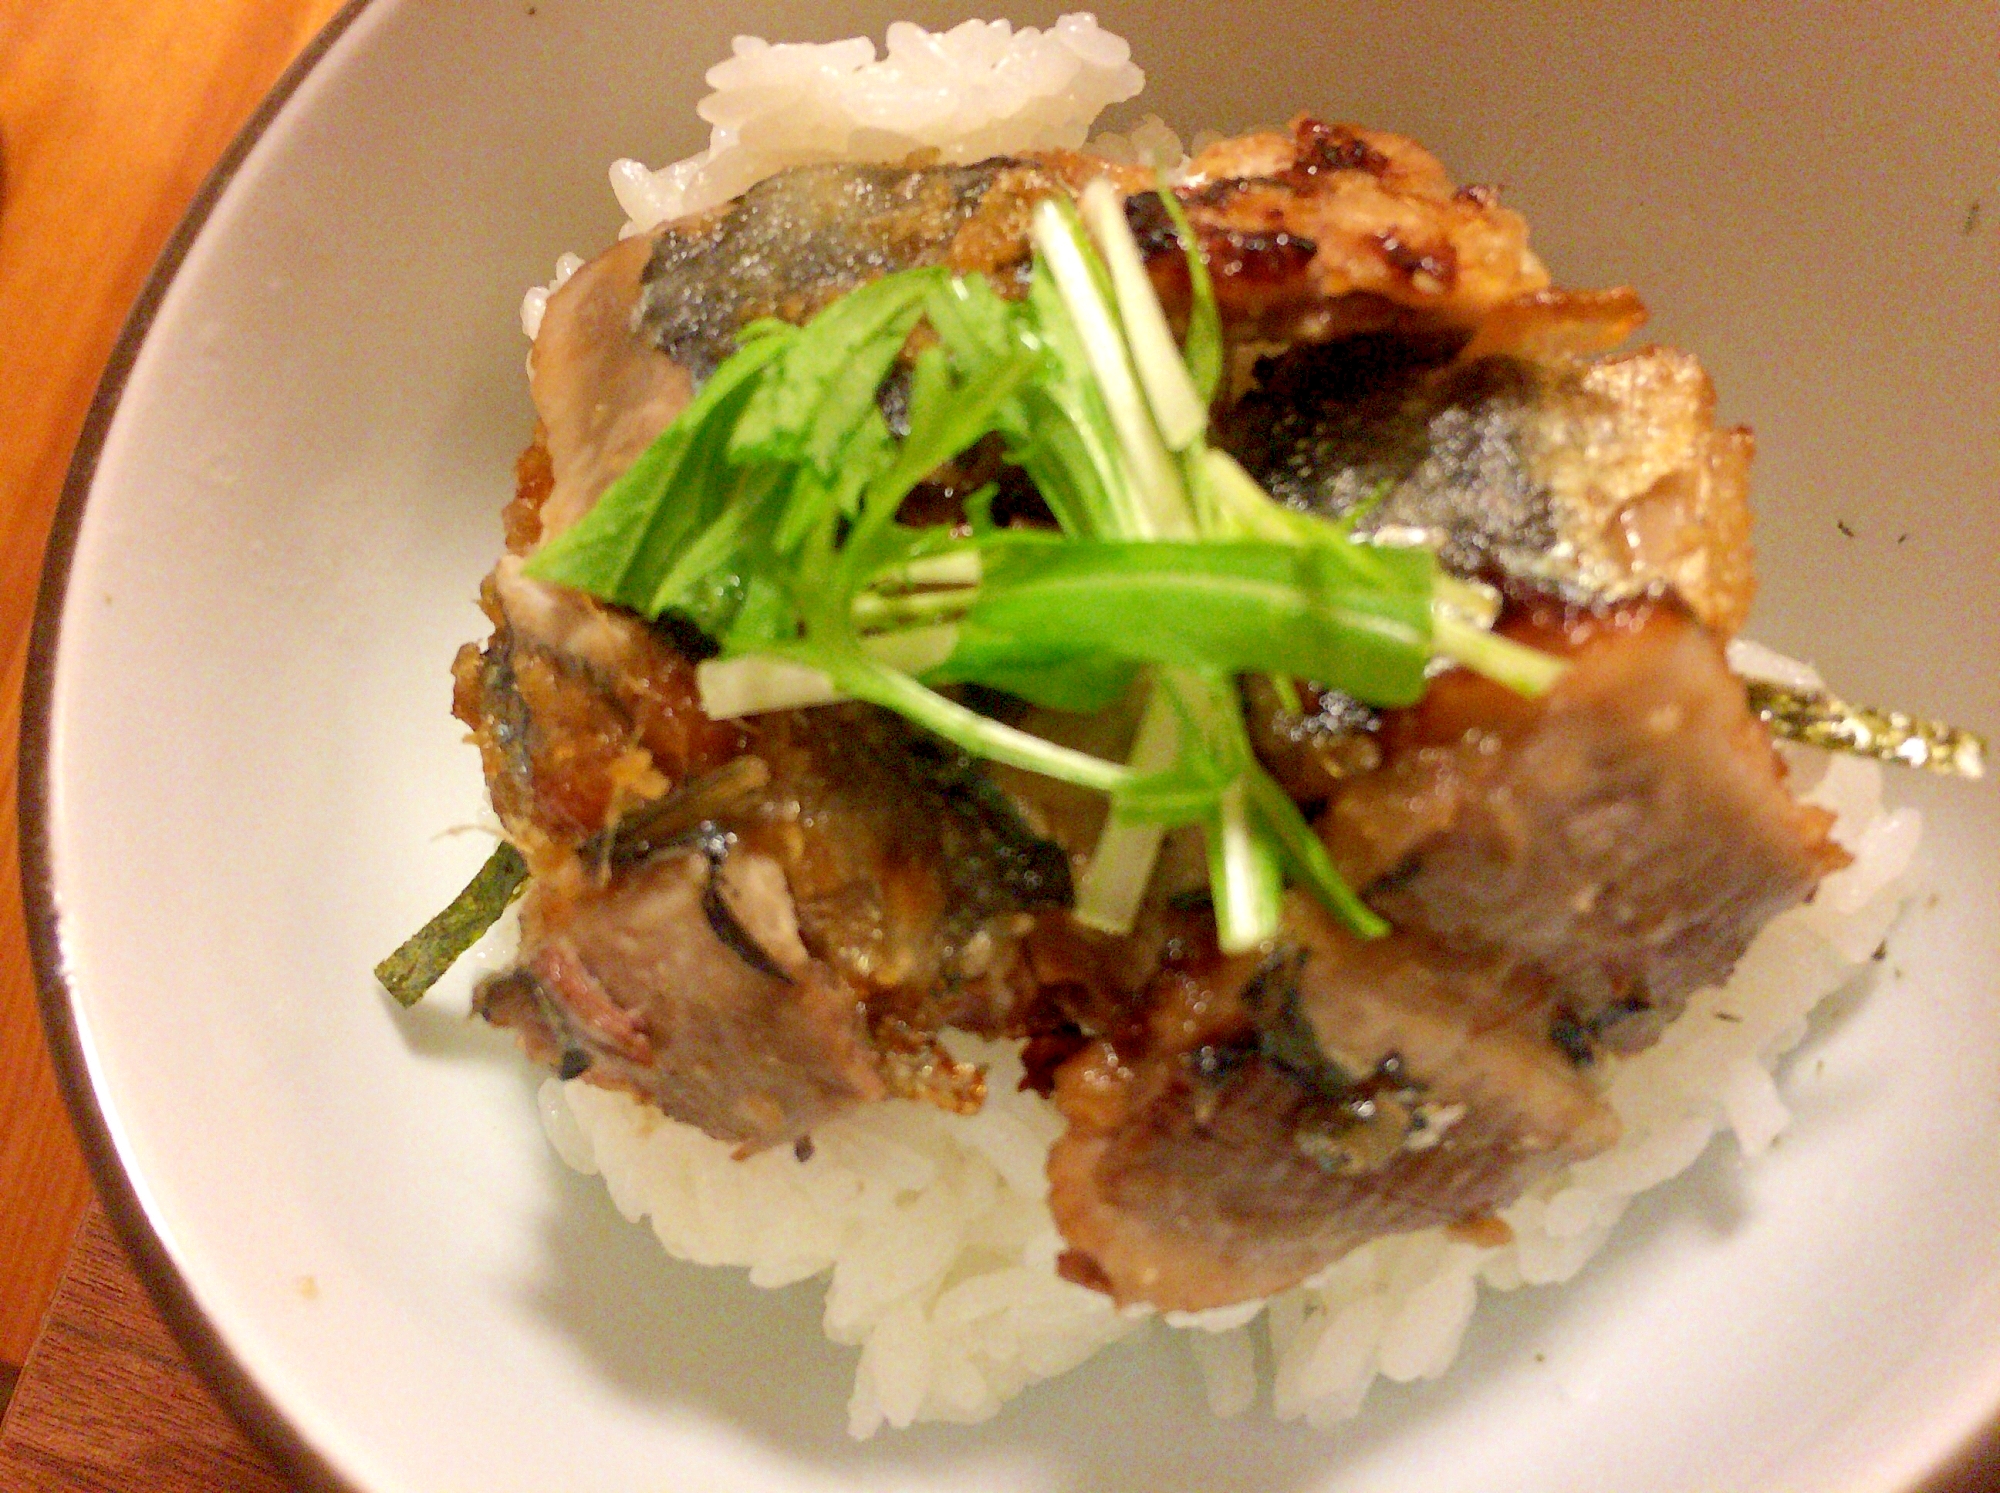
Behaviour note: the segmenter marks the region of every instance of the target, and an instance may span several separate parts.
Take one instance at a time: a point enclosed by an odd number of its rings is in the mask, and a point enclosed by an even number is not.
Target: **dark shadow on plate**
[[[1892,1076],[1873,1069],[1840,1068],[1838,1079],[1825,1076],[1827,1052],[1868,1004],[1894,1000],[1908,988],[1894,971],[1894,943],[1912,913],[1906,904],[1888,936],[1889,956],[1864,963],[1811,1011],[1806,1037],[1778,1061],[1777,1075],[1781,1096],[1792,1115],[1792,1122],[1774,1143],[1774,1152],[1781,1157],[1788,1138],[1795,1131],[1821,1141],[1858,1118],[1865,1122],[1870,1105],[1881,1101],[1882,1085]]]
[[[1777,1061],[1775,1076],[1792,1119],[1762,1156],[1745,1156],[1727,1120],[1720,1120],[1708,1148],[1690,1169],[1666,1188],[1639,1195],[1621,1223],[1620,1233],[1661,1227],[1675,1214],[1692,1215],[1720,1239],[1736,1233],[1747,1221],[1753,1205],[1754,1175],[1759,1168],[1782,1161],[1786,1137],[1809,1115],[1808,1125],[1815,1133],[1834,1124],[1836,1114],[1864,1096],[1849,1089],[1837,1090],[1818,1080],[1812,1070],[1821,1050],[1873,995],[1881,981],[1881,963],[1866,963],[1811,1010],[1806,1038]]]
[[[522,1063],[518,1041],[511,1035],[462,1010],[441,1005],[419,1004],[405,1010],[378,988],[371,993],[388,1008],[401,1041],[413,1055],[436,1060]]]
[[[1895,944],[1912,912],[1907,903],[1884,939],[1885,957],[1864,962],[1845,981],[1816,1005],[1810,1015],[1807,1034],[1800,1044],[1780,1060],[1780,1075],[1816,1055],[1848,1026],[1860,1009],[1869,1002],[1892,994],[1890,977]]]
[[[1666,1185],[1635,1196],[1604,1251],[1593,1264],[1604,1261],[1612,1268],[1619,1268],[1616,1262],[1679,1224],[1699,1223],[1717,1243],[1744,1227],[1754,1209],[1754,1171],[1781,1151],[1746,1162],[1731,1132],[1723,1124],[1700,1157],[1686,1171]]]
[[[1708,1148],[1691,1168],[1666,1189],[1671,1211],[1697,1219],[1715,1239],[1725,1239],[1739,1231],[1747,1222],[1753,1206],[1745,1178],[1745,1160],[1732,1135],[1719,1132]],[[1648,1227],[1649,1216],[1639,1205],[1650,1200],[1651,1194],[1641,1194],[1620,1224],[1638,1230]]]
[[[1616,1248],[1618,1237],[1664,1228],[1675,1216],[1694,1216],[1720,1238],[1732,1235],[1746,1223],[1754,1205],[1754,1177],[1759,1168],[1782,1163],[1787,1137],[1803,1125],[1815,1136],[1837,1124],[1842,1113],[1866,1102],[1867,1092],[1850,1085],[1835,1087],[1820,1080],[1815,1071],[1824,1049],[1880,991],[1884,981],[1885,962],[1864,962],[1810,1011],[1806,1037],[1776,1061],[1774,1076],[1792,1118],[1765,1154],[1746,1157],[1726,1119],[1718,1121],[1716,1134],[1695,1164],[1669,1185],[1636,1197],[1606,1252]]]

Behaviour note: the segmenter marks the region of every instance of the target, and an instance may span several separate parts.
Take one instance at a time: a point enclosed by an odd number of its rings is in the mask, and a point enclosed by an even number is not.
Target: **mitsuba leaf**
[[[691,594],[709,578],[738,571],[738,555],[754,545],[757,532],[769,524],[771,511],[785,495],[785,472],[773,466],[763,466],[735,474],[719,514],[681,549],[643,610],[652,617],[670,608],[687,606]]]
[[[731,571],[712,572],[682,591],[682,602],[671,610],[683,616],[708,638],[719,639],[733,631],[747,596],[747,580],[742,574]]]
[[[1118,513],[1131,506],[1129,495],[1132,480],[1106,402],[1092,374],[1086,352],[1060,294],[1039,260],[1031,276],[1027,308],[1034,337],[1045,358],[1040,377],[1021,395],[1019,424],[1008,428],[1010,458],[1027,471],[1066,534],[1083,538],[1112,536],[1120,532]]]
[[[899,504],[909,491],[945,462],[961,454],[995,427],[997,411],[1037,372],[1038,360],[1031,351],[1020,349],[982,370],[978,380],[959,382],[947,373],[945,354],[933,348],[918,359],[910,409],[910,430],[893,467],[871,486],[867,503]]]
[[[607,488],[584,518],[550,542],[528,561],[525,572],[533,578],[565,585],[638,610],[646,610],[673,560],[681,540],[708,521],[721,496],[710,491],[714,469],[738,414],[768,367],[794,339],[796,328],[762,337],[730,358],[711,377],[679,417]]]
[[[790,492],[774,528],[771,545],[774,554],[789,554],[802,543],[806,534],[830,512],[851,519],[859,513],[863,491],[896,461],[897,446],[879,409],[871,406],[854,428],[830,477],[809,466],[797,469]]]
[[[1033,650],[1091,652],[1231,673],[1284,673],[1318,680],[1367,702],[1387,706],[1410,704],[1422,694],[1429,637],[1430,555],[1422,550],[1379,551],[1375,558],[1395,589],[1366,586],[1325,550],[1251,541],[1199,542],[1073,541],[1059,546],[1007,548],[995,555],[966,624]]]
[[[737,653],[753,651],[764,645],[792,641],[798,632],[796,612],[788,592],[773,577],[768,567],[755,566],[723,578],[720,600],[728,610],[717,609],[716,625],[704,627],[710,636],[723,640],[726,651]]]
[[[934,685],[960,683],[977,684],[1008,693],[1045,708],[1074,713],[1093,713],[1110,707],[1127,693],[1140,666],[1128,659],[1101,653],[1056,650],[1043,646],[1024,647],[1014,640],[961,624],[956,649],[942,664],[925,675],[925,682]]]
[[[925,317],[954,361],[965,374],[976,377],[984,368],[1025,346],[1019,307],[997,295],[983,274],[949,279],[931,291],[925,301]]]
[[[872,412],[881,385],[922,313],[925,297],[947,277],[943,269],[920,269],[882,277],[858,288],[820,312],[797,336],[786,341],[784,355],[769,371],[737,423],[730,446],[731,459],[805,463],[829,478],[857,426]]]

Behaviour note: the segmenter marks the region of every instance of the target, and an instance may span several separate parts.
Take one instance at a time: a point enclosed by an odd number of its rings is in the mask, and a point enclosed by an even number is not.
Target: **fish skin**
[[[1693,357],[1657,346],[1606,358],[1532,358],[1501,351],[1468,357],[1441,339],[1383,335],[1293,351],[1264,365],[1259,384],[1222,417],[1217,437],[1278,500],[1301,510],[1341,519],[1359,508],[1358,534],[1430,540],[1453,574],[1586,604],[1611,605],[1672,590],[1705,625],[1726,639],[1741,626],[1755,594],[1748,497],[1749,432],[1715,427],[1713,388]]]

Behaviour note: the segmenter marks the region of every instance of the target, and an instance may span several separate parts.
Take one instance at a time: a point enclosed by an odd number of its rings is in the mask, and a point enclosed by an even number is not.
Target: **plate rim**
[[[17,824],[22,911],[44,1040],[96,1194],[148,1296],[199,1377],[251,1442],[312,1493],[371,1493],[336,1470],[328,1453],[308,1440],[223,1339],[196,1299],[147,1213],[99,1101],[83,1048],[75,1001],[64,970],[50,828],[51,728],[62,619],[78,538],[104,448],[132,373],[163,302],[218,205],[258,144],[334,46],[376,0],[347,0],[293,58],[212,167],[163,246],[125,320],[88,406],[48,531],[25,659],[16,750]],[[2000,1404],[1985,1423],[1921,1473],[1908,1493],[1977,1493],[2000,1486]]]
[[[101,457],[125,390],[163,302],[218,205],[249,157],[313,71],[374,0],[346,0],[292,59],[211,168],[161,250],[126,318],[88,406],[48,531],[25,659],[16,754],[17,824],[22,910],[44,1041],[97,1197],[154,1306],[197,1374],[246,1436],[300,1484],[319,1493],[367,1493],[336,1471],[328,1455],[307,1440],[248,1370],[203,1311],[148,1216],[100,1105],[83,1050],[75,1003],[61,958],[61,925],[49,819],[53,699],[63,613],[80,530]]]

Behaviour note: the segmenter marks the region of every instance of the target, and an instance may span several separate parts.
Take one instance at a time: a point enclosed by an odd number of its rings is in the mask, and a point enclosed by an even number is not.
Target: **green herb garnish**
[[[503,841],[461,892],[447,906],[373,969],[377,979],[404,1008],[416,1004],[444,972],[489,930],[518,895],[528,876],[526,864],[514,846]]]
[[[1113,817],[1078,887],[1077,917],[1107,931],[1129,931],[1166,829],[1198,825],[1206,840],[1220,944],[1236,952],[1275,934],[1286,875],[1366,936],[1385,928],[1340,878],[1300,811],[1254,759],[1236,678],[1311,679],[1384,707],[1417,700],[1433,656],[1445,655],[1531,694],[1548,689],[1562,665],[1489,632],[1471,589],[1441,576],[1429,550],[1371,545],[1340,524],[1284,509],[1206,438],[1207,412],[1223,372],[1220,320],[1206,268],[1170,192],[1161,191],[1188,253],[1193,299],[1185,348],[1176,344],[1113,189],[1096,182],[1079,199],[1038,205],[1028,295],[1010,302],[981,278],[927,268],[887,275],[836,302],[803,327],[756,322],[680,417],[578,523],[531,558],[527,572],[654,616],[678,610],[721,644],[699,673],[705,710],[719,719],[852,697],[894,710],[971,753],[1110,794]],[[972,523],[957,529],[900,523],[902,500],[935,469],[990,435],[1035,484],[1059,524],[1056,532],[995,529],[984,496],[967,503]],[[950,683],[976,683],[1063,710],[1099,710],[1139,687],[1148,691],[1130,761],[1106,762],[986,718],[938,691]],[[895,439],[878,409],[879,388],[909,349],[908,434]]]

